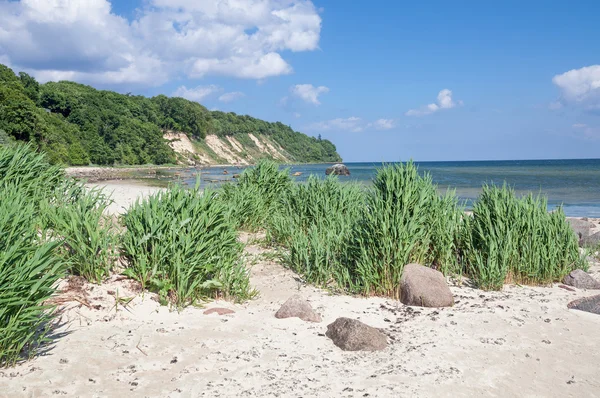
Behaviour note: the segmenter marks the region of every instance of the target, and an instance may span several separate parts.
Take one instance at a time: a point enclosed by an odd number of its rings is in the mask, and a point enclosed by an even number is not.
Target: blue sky
[[[231,0],[69,0],[0,1],[0,61],[18,70],[25,70],[43,81],[67,79],[119,91],[147,95],[180,95],[214,109],[250,115],[271,121],[282,121],[297,130],[333,140],[345,161],[450,160],[568,158],[600,158],[600,24],[600,3],[593,1],[413,2],[383,1]]]

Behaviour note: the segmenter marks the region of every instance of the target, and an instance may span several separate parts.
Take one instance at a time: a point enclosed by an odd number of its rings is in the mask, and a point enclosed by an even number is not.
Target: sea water
[[[441,162],[415,162],[421,172],[429,172],[441,192],[454,188],[458,197],[465,201],[468,208],[480,192],[484,183],[501,185],[505,182],[514,188],[518,195],[543,193],[548,199],[549,210],[561,205],[568,216],[577,216],[600,217],[600,159],[585,159],[581,160],[526,160],[504,161],[463,161]],[[244,169],[237,167],[210,167],[199,170],[193,169],[176,170],[182,180],[189,185],[194,185],[196,178],[194,174],[201,173],[202,185],[206,186],[232,180],[233,175],[241,173]],[[353,181],[368,185],[377,171],[383,163],[345,163],[351,172],[350,177],[340,177],[340,181]],[[301,172],[302,176],[292,178],[301,183],[312,174],[324,177],[328,164],[301,164],[284,166],[290,168],[291,173]]]

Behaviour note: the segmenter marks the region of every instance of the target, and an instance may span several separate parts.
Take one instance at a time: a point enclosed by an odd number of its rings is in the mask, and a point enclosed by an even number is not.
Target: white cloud
[[[561,90],[561,101],[555,102],[562,106],[563,102],[568,103],[576,104],[590,110],[600,109],[600,65],[592,65],[583,68],[571,70],[559,75],[554,76],[552,80],[555,85]]]
[[[392,119],[379,119],[373,122],[367,122],[360,118],[355,116],[347,118],[338,118],[311,124],[308,128],[309,130],[318,131],[342,131],[359,132],[372,129],[379,130],[388,130],[396,127],[396,122]]]
[[[586,124],[578,123],[572,125],[573,131],[573,135],[577,138],[581,138],[585,140],[591,141],[595,141],[600,140],[600,128],[590,126]]]
[[[293,95],[303,100],[308,103],[316,105],[320,105],[319,96],[329,92],[329,88],[324,86],[315,87],[311,84],[298,84],[291,87],[290,90]]]
[[[222,102],[231,102],[241,98],[245,96],[245,94],[241,92],[237,91],[235,92],[230,92],[222,94],[218,99]]]
[[[294,112],[293,114],[295,118],[300,118],[301,116],[301,114],[297,112]]]
[[[573,124],[572,127],[575,128],[579,129],[582,128],[586,128],[587,126],[586,124],[576,123],[577,124]]]
[[[30,72],[41,80],[67,78],[89,82],[159,85],[180,74],[195,78],[211,75],[223,75],[241,78],[260,79],[291,73],[293,69],[280,54],[285,51],[310,51],[318,48],[321,26],[321,19],[311,0],[146,0],[132,22],[113,13],[109,0],[30,0],[12,1],[0,0],[0,58],[16,68]]]
[[[186,86],[180,86],[173,94],[174,97],[181,97],[193,101],[199,102],[205,98],[213,94],[222,90],[221,88],[215,85],[211,85],[207,86],[196,86],[198,87],[188,89]]]
[[[362,119],[358,117],[353,116],[348,118],[338,118],[330,120],[314,123],[308,127],[310,130],[319,131],[328,131],[332,130],[337,131],[342,131],[359,132],[363,130],[363,124]]]
[[[440,110],[445,109],[450,109],[463,104],[463,102],[459,100],[460,101],[455,102],[452,97],[452,91],[448,89],[442,89],[438,94],[436,103],[432,103],[417,109],[411,109],[404,114],[407,116],[422,116],[434,113]]]
[[[391,129],[395,127],[395,121],[392,119],[379,119],[369,125],[379,130],[387,130]]]

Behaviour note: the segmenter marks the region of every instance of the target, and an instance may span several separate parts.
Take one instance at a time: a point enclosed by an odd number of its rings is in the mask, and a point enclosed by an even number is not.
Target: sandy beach
[[[548,287],[505,286],[501,292],[486,292],[469,287],[464,281],[449,281],[456,303],[454,307],[441,309],[409,307],[391,299],[354,297],[337,295],[304,284],[298,276],[269,259],[267,250],[255,244],[256,235],[241,234],[240,239],[247,243],[245,253],[253,286],[261,293],[257,299],[241,304],[220,301],[206,303],[205,308],[189,308],[177,313],[159,305],[152,293],[141,294],[136,284],[117,275],[101,286],[86,284],[75,278],[63,283],[60,300],[61,322],[54,332],[55,341],[44,354],[10,369],[0,370],[0,397],[78,396],[83,397],[237,397],[241,396],[314,397],[548,396],[565,397],[594,397],[600,390],[598,367],[600,360],[600,316],[567,308],[567,303],[578,298],[596,295],[599,291],[574,289],[570,291],[556,285]],[[344,352],[324,335],[328,324],[342,316],[358,319],[382,330],[388,336],[389,346],[380,352]],[[111,192],[115,202],[109,210],[117,215],[137,199],[160,189],[126,181],[95,183]],[[321,323],[308,323],[296,318],[276,319],[274,315],[284,301],[296,293],[308,300],[323,319]],[[227,315],[203,315],[206,308],[231,308],[235,313]],[[589,272],[600,280],[600,265],[593,262]],[[126,305],[116,305],[118,297],[135,297]]]

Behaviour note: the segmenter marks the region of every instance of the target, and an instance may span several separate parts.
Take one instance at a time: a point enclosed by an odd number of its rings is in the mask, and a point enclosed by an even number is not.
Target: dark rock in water
[[[348,168],[343,164],[335,164],[332,166],[327,168],[326,171],[326,175],[331,175],[329,174],[348,176],[350,175],[350,172]]]
[[[426,307],[446,307],[453,306],[454,302],[454,297],[447,284],[445,278],[442,273],[434,269],[417,264],[407,264],[404,268],[400,282],[401,296],[400,301],[406,305]]]
[[[590,235],[590,230],[595,227],[595,224],[578,218],[567,218],[567,222],[568,222],[578,238],[580,240]]]
[[[566,306],[570,309],[574,309],[578,310],[592,313],[600,315],[600,295],[596,295],[594,296],[588,297],[572,301]]]
[[[596,247],[600,245],[600,232],[597,232],[597,233],[587,236],[581,238],[579,243],[581,247]]]
[[[326,336],[330,338],[336,346],[346,351],[376,351],[385,349],[387,345],[387,337],[379,330],[373,327],[367,325],[357,320],[343,317],[337,319],[327,327]]]
[[[219,315],[233,314],[235,311],[225,308],[212,308],[203,312],[204,315],[209,315],[215,313]]]
[[[234,174],[232,177],[235,179],[239,178],[242,176],[239,174]]]
[[[294,295],[287,300],[276,313],[275,317],[280,319],[293,317],[297,317],[305,321],[314,322],[321,322],[321,316],[315,312],[310,304],[299,295]]]
[[[596,280],[586,272],[580,269],[577,269],[572,271],[564,277],[563,282],[566,285],[572,286],[581,289],[600,289],[600,282]]]

